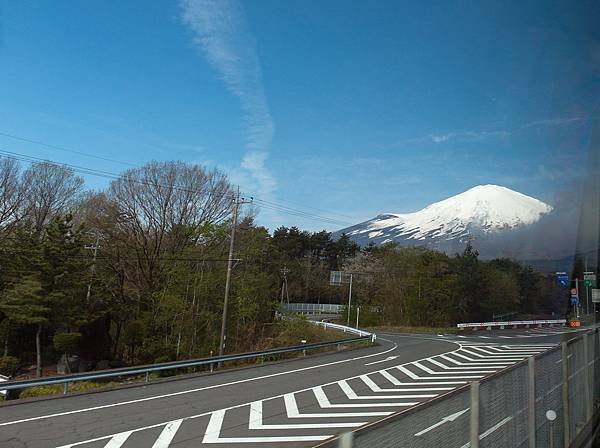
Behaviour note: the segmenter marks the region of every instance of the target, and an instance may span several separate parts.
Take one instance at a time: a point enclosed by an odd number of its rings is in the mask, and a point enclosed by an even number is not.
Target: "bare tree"
[[[4,235],[10,232],[14,226],[18,224],[22,216],[22,211],[24,194],[23,189],[19,175],[19,164],[15,159],[3,158],[0,161],[0,234]]]
[[[128,170],[119,179],[112,182],[107,194],[120,235],[121,243],[129,247],[130,253],[138,258],[139,275],[145,280],[148,291],[154,291],[160,256],[176,254],[187,246],[196,244],[203,235],[201,230],[204,225],[219,223],[229,217],[231,211],[233,192],[230,184],[224,174],[216,170],[208,171],[197,165],[191,165],[180,162],[151,162],[140,168]]]
[[[23,173],[23,183],[25,190],[25,210],[27,217],[31,219],[36,230],[41,230],[43,226],[55,216],[70,211],[82,191],[84,180],[75,174],[73,170],[67,167],[48,162],[34,163]]]

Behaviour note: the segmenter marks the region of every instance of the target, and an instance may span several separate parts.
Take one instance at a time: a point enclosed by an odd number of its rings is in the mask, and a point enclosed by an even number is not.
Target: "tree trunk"
[[[42,369],[41,346],[41,340],[40,342],[41,334],[42,327],[40,323],[37,328],[36,335],[36,376],[41,378],[42,374]]]
[[[5,338],[4,349],[3,356],[6,357],[8,356],[8,338],[9,337]]]

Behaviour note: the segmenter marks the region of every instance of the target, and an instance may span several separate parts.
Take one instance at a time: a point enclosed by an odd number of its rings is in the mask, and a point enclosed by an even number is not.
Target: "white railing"
[[[536,320],[516,321],[494,322],[463,323],[458,323],[456,327],[460,329],[469,328],[499,328],[504,329],[505,327],[532,326],[557,325],[566,325],[566,319],[557,319],[553,320]]]
[[[355,328],[343,325],[337,324],[321,321],[312,321],[310,322],[316,325],[321,326],[325,329],[333,329],[347,333],[355,334],[360,337],[371,336],[371,342],[374,342],[376,339],[376,334],[372,333]]]

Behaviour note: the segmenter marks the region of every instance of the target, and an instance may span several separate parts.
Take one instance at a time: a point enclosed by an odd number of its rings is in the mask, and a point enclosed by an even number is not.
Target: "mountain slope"
[[[447,241],[458,240],[469,235],[491,234],[496,232],[519,228],[537,222],[541,216],[550,212],[552,207],[536,199],[501,186],[493,185],[479,185],[455,196],[432,204],[417,212],[402,214],[382,214],[368,221],[341,230],[335,234],[345,233],[359,244],[363,245],[371,243],[380,244],[393,241],[410,245],[425,245]]]

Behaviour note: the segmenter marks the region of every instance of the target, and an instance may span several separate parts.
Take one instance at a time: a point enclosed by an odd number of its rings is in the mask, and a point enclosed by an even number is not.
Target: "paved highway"
[[[22,447],[67,448],[135,448],[198,447],[214,445],[251,448],[268,446],[311,447],[339,432],[347,431],[432,398],[475,379],[483,377],[554,345],[571,334],[568,330],[528,337],[516,330],[489,332],[475,336],[381,334],[378,346],[300,359],[257,367],[102,392],[0,406],[0,445],[4,448]]]

